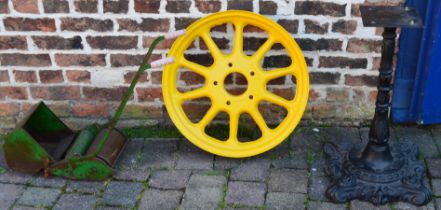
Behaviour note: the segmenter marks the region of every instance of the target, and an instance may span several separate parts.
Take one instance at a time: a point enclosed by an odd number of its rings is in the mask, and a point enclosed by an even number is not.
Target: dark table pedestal
[[[372,121],[369,134],[369,142],[365,145],[358,145],[344,144],[336,145],[331,143],[324,146],[324,151],[328,158],[327,173],[332,180],[332,184],[327,188],[326,195],[333,202],[345,202],[356,199],[368,201],[376,205],[380,205],[395,201],[402,201],[411,203],[415,205],[425,205],[431,200],[431,194],[423,181],[425,170],[423,163],[417,160],[418,148],[414,143],[401,143],[390,146],[388,142],[389,138],[389,109],[393,59],[395,46],[396,32],[394,25],[401,26],[406,22],[393,21],[395,16],[401,18],[407,16],[410,10],[406,8],[400,8],[394,7],[391,11],[386,8],[364,7],[365,11],[361,10],[364,24],[367,25],[365,21],[374,26],[384,20],[385,27],[383,38],[382,53],[378,84],[378,95],[376,101],[375,115]],[[409,24],[416,24],[416,20],[408,17]]]

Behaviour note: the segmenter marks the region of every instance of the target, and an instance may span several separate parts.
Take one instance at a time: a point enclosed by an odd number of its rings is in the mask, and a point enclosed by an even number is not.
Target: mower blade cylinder
[[[93,141],[97,135],[99,131],[99,127],[96,123],[87,127],[80,132],[75,139],[74,142],[67,152],[66,154],[66,158],[69,158],[75,156],[81,156],[85,154],[91,145]]]

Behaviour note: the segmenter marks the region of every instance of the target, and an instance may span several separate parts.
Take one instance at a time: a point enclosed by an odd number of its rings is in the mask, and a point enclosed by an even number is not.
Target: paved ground
[[[357,201],[344,204],[332,204],[322,195],[329,182],[323,172],[324,161],[321,148],[323,141],[340,141],[367,142],[367,128],[298,128],[291,138],[275,149],[258,157],[240,160],[228,159],[211,155],[196,148],[185,141],[177,139],[133,139],[129,144],[118,164],[117,168],[121,169],[116,172],[113,178],[103,182],[87,182],[73,181],[57,178],[44,179],[40,175],[32,176],[15,173],[9,170],[0,174],[0,209],[76,209],[236,209],[349,209],[353,210],[382,209],[396,210],[401,209],[441,209],[441,193],[441,163],[440,148],[436,145],[441,145],[441,129],[425,129],[398,127],[392,130],[392,142],[411,140],[420,145],[421,157],[427,165],[430,186],[435,196],[434,200],[426,206],[418,208],[404,203],[396,203],[376,208],[369,203]],[[0,153],[0,166],[5,167],[3,157]]]

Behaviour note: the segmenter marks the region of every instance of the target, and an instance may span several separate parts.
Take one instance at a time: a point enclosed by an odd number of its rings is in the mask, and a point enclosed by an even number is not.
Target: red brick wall
[[[184,28],[192,22],[210,13],[232,9],[240,9],[252,11],[262,14],[276,21],[290,32],[302,49],[309,67],[311,87],[309,103],[302,122],[350,124],[362,122],[372,117],[374,99],[376,95],[375,86],[380,54],[380,31],[372,28],[363,28],[357,8],[364,0],[317,0],[311,1],[299,0],[108,0],[0,0],[0,129],[10,129],[31,105],[43,100],[61,117],[68,123],[76,127],[93,122],[104,122],[112,115],[122,95],[127,88],[152,38],[162,33]],[[125,115],[121,125],[143,125],[151,123],[165,122],[169,120],[162,101],[161,88],[161,69],[154,69],[143,76]],[[252,50],[261,42],[259,33],[250,33],[247,38],[248,50]],[[202,44],[193,46],[194,59],[205,59],[206,47]],[[272,87],[274,92],[283,92],[294,84],[286,80],[281,80]],[[165,43],[155,52],[154,59],[165,57],[171,43]],[[283,54],[272,52],[268,61],[273,63],[284,62]],[[220,38],[217,40],[221,48],[228,48],[232,45],[228,40]],[[401,0],[366,0],[370,3],[387,3],[396,4]],[[228,32],[219,31],[220,36],[228,36]],[[190,85],[199,82],[191,80]]]

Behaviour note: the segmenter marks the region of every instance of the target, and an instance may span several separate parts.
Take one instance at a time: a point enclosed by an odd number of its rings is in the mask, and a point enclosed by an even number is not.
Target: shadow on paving
[[[353,210],[384,209],[441,209],[441,175],[441,163],[439,146],[441,142],[441,130],[400,127],[392,127],[390,143],[406,141],[415,142],[420,148],[420,158],[424,159],[427,165],[428,176],[426,180],[435,196],[433,201],[424,207],[417,207],[404,203],[398,203],[377,207],[365,202],[355,201],[344,204],[331,203],[323,194],[330,183],[324,172],[325,158],[322,149],[324,143],[332,142],[338,145],[347,142],[363,145],[368,141],[368,128],[340,127],[298,127],[290,137],[276,148],[255,157],[240,159],[233,159],[216,156],[203,151],[186,141],[179,138],[153,139],[134,138],[129,143],[117,163],[113,178],[99,182],[67,180],[55,177],[45,178],[40,175],[21,174],[7,169],[2,150],[0,148],[0,209],[31,209],[35,208],[54,209],[179,209],[328,209],[349,209]]]

